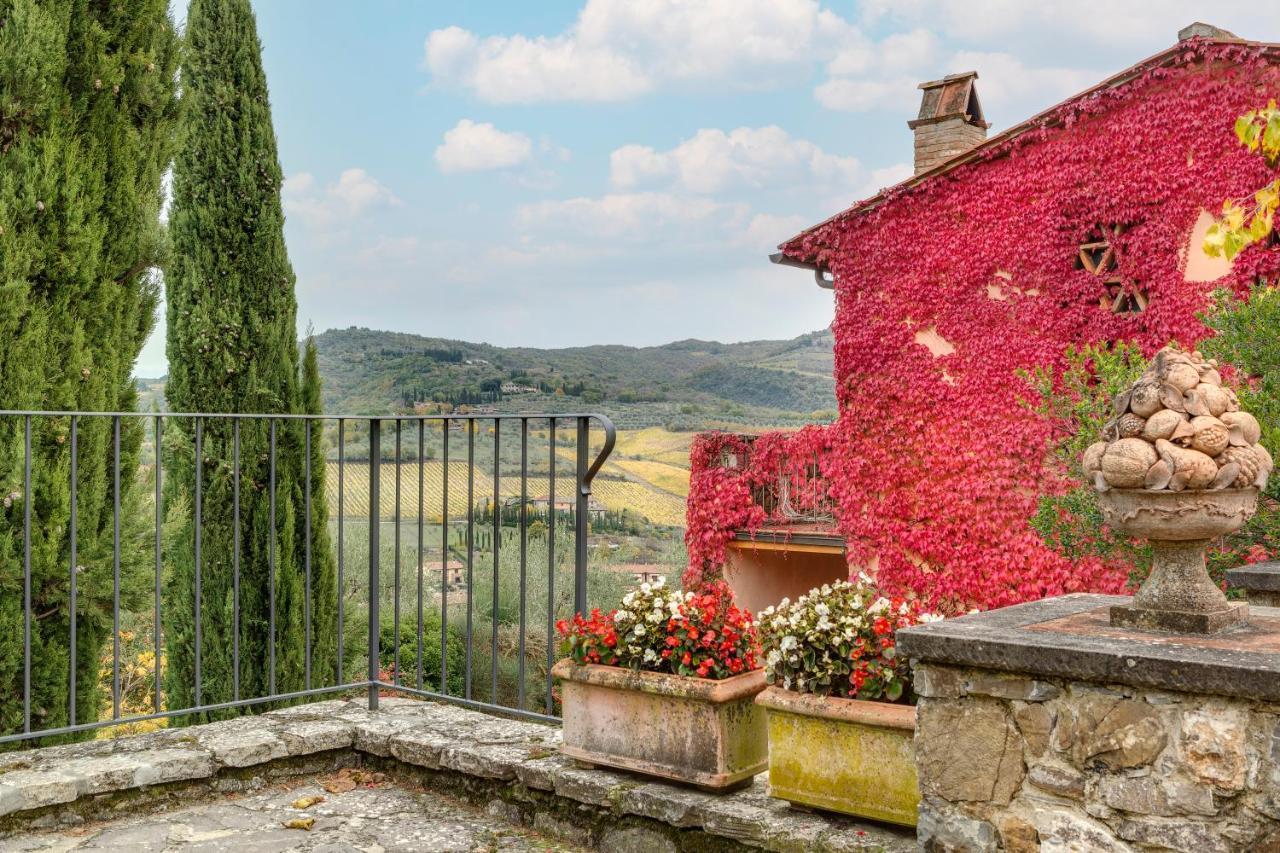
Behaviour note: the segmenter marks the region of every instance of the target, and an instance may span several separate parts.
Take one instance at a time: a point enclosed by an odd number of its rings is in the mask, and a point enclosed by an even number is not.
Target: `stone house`
[[[1043,495],[1063,490],[1066,471],[1047,463],[1061,428],[1043,409],[1044,393],[1062,374],[1070,347],[1128,340],[1149,354],[1172,339],[1192,346],[1207,333],[1200,317],[1221,291],[1240,296],[1280,273],[1280,248],[1274,238],[1244,251],[1233,264],[1205,255],[1202,239],[1224,199],[1248,197],[1276,175],[1237,142],[1231,128],[1239,115],[1280,95],[1280,46],[1249,41],[1201,23],[1185,28],[1173,46],[991,137],[973,71],[921,83],[920,112],[911,123],[916,173],[783,242],[772,262],[807,270],[835,296],[835,373],[839,410],[836,422],[789,436],[701,436],[694,453],[689,532],[692,575],[721,572],[758,606],[861,568],[891,591],[913,592],[946,611],[993,607],[1071,591],[1116,591],[1124,585],[1127,566],[1068,559],[1047,544],[1031,525]],[[815,494],[825,514],[807,513],[796,497]]]

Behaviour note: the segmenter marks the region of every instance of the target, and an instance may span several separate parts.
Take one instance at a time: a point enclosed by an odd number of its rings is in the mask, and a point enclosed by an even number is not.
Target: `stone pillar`
[[[1280,607],[1280,562],[1273,561],[1248,565],[1227,571],[1227,586],[1244,590],[1249,604],[1253,606]]]
[[[1109,609],[1128,600],[1114,596],[1071,595],[907,629],[898,633],[899,650],[915,662],[915,689],[919,696],[916,748],[921,792],[919,838],[922,850],[952,853],[1052,850],[1124,851],[1167,849],[1214,853],[1280,850],[1280,610],[1257,607],[1249,625],[1211,637],[1178,637],[1110,627]]]

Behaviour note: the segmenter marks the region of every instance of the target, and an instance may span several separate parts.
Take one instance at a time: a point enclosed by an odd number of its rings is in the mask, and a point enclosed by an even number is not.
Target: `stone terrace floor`
[[[342,784],[349,776],[339,772],[322,776],[301,778],[244,796],[226,795],[206,803],[157,814],[91,823],[60,831],[25,833],[0,841],[1,852],[94,850],[145,853],[235,851],[239,853],[275,853],[279,851],[306,851],[310,853],[345,853],[358,851],[396,853],[495,851],[581,851],[585,849],[520,828],[449,796],[382,778],[348,789]],[[309,797],[323,797],[321,802],[299,808]]]
[[[261,851],[393,851],[602,850],[617,853],[717,853],[748,848],[793,853],[854,853],[858,851],[915,851],[914,832],[795,809],[769,796],[763,774],[743,790],[717,795],[628,774],[578,765],[559,753],[559,727],[507,719],[446,704],[387,697],[378,712],[369,712],[362,701],[331,700],[205,725],[0,755],[0,850]],[[288,828],[285,823],[314,818],[309,828]],[[323,803],[298,803],[308,796],[325,796]]]

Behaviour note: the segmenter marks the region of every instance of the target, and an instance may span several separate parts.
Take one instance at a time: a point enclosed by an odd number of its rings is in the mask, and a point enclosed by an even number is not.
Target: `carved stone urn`
[[[1115,530],[1150,541],[1153,551],[1153,569],[1129,605],[1112,606],[1110,616],[1112,626],[1199,634],[1214,633],[1248,619],[1248,604],[1229,601],[1208,575],[1204,557],[1205,547],[1214,539],[1237,530],[1255,513],[1259,492],[1256,487],[1211,491],[1162,491],[1114,489],[1099,493],[1099,503],[1105,522]]]
[[[1111,608],[1111,626],[1189,633],[1213,633],[1247,620],[1248,605],[1229,602],[1207,573],[1203,550],[1213,539],[1238,530],[1253,514],[1274,464],[1270,453],[1260,444],[1261,424],[1241,408],[1235,394],[1223,384],[1217,363],[1171,345],[1161,350],[1141,377],[1115,399],[1115,417],[1104,427],[1102,440],[1090,446],[1083,457],[1083,472],[1094,481],[1103,518],[1114,530],[1150,541],[1154,552],[1152,572],[1129,604]]]

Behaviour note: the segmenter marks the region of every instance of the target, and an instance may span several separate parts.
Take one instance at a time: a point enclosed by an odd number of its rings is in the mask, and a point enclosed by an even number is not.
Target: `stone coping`
[[[1018,673],[1275,702],[1280,700],[1280,608],[1252,607],[1249,624],[1215,635],[1196,636],[1111,628],[1108,617],[1110,607],[1131,602],[1129,597],[1085,594],[1072,594],[912,627],[897,632],[899,652],[915,661],[982,668]]]
[[[770,710],[810,717],[854,723],[870,726],[914,731],[916,721],[916,710],[914,706],[836,697],[819,696],[771,686],[767,688],[756,697],[756,704]]]
[[[46,824],[58,822],[50,813],[75,808],[76,800],[124,795],[128,792],[214,779],[225,773],[266,772],[273,765],[308,756],[395,763],[415,772],[446,774],[463,782],[504,786],[626,818],[649,819],[683,832],[701,832],[718,844],[776,851],[817,851],[824,853],[915,850],[914,833],[839,816],[799,811],[769,796],[763,774],[744,790],[718,795],[625,773],[584,767],[559,752],[560,727],[499,717],[443,703],[384,697],[379,711],[369,712],[362,701],[330,700],[237,719],[132,736],[0,754],[0,826],[10,831],[26,828],[37,815]]]
[[[1226,577],[1229,587],[1241,588],[1249,591],[1280,592],[1280,561],[1272,561],[1247,565],[1228,570]]]
[[[635,670],[623,667],[591,664],[580,665],[565,657],[555,664],[551,673],[555,678],[620,690],[637,691],[658,695],[693,700],[711,704],[722,704],[754,696],[765,688],[765,673],[762,668],[719,680]]]

